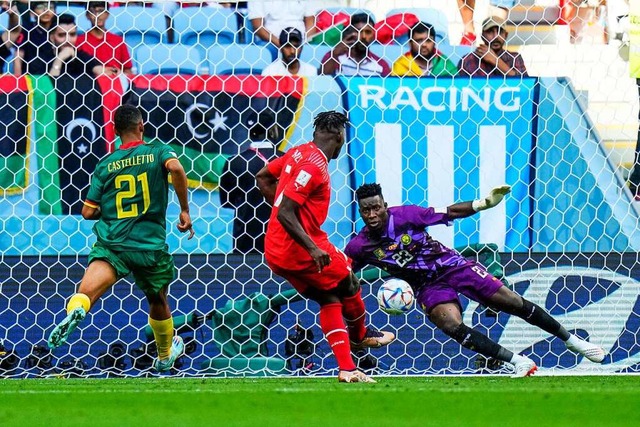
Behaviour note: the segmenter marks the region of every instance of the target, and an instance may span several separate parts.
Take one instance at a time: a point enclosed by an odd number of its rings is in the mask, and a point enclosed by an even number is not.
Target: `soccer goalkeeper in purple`
[[[602,348],[571,334],[541,307],[525,299],[506,287],[480,264],[462,257],[458,252],[445,246],[430,236],[425,227],[437,225],[450,225],[453,220],[468,217],[480,211],[494,207],[511,191],[510,186],[495,187],[487,197],[472,201],[457,203],[441,209],[412,205],[388,207],[379,184],[364,184],[357,189],[356,196],[360,214],[366,226],[347,244],[345,252],[353,261],[352,267],[356,272],[368,264],[382,269],[392,276],[405,280],[412,286],[418,303],[431,321],[446,334],[466,348],[513,365],[515,378],[529,376],[537,370],[536,364],[528,357],[514,353],[495,342],[485,335],[469,327],[462,322],[462,312],[458,295],[462,294],[471,299],[495,310],[515,315],[564,341],[568,349],[581,354],[595,363],[602,362],[606,354]]]

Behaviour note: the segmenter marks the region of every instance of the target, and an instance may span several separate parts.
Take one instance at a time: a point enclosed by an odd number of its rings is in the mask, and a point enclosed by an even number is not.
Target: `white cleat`
[[[357,370],[353,371],[348,371],[340,370],[338,377],[338,381],[346,383],[354,383],[358,382],[363,383],[375,383],[377,382],[362,372]]]
[[[604,359],[606,355],[606,351],[602,348],[596,345],[585,340],[580,340],[575,343],[571,344],[567,342],[565,343],[567,348],[572,351],[583,355],[592,362],[597,363],[601,363]]]
[[[536,372],[538,368],[534,361],[525,357],[524,360],[520,362],[513,363],[514,369],[514,373],[510,378],[520,378],[527,377],[532,375]]]

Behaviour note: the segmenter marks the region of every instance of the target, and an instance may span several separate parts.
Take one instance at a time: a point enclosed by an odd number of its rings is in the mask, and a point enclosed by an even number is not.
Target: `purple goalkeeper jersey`
[[[446,272],[471,262],[462,256],[456,251],[445,246],[431,237],[424,229],[428,226],[442,224],[450,225],[450,219],[445,211],[438,211],[433,208],[425,208],[413,205],[407,205],[388,208],[388,222],[381,235],[370,232],[366,225],[347,245],[344,252],[354,261],[352,267],[354,271],[358,271],[368,264],[381,268],[393,276],[406,281],[416,290]]]

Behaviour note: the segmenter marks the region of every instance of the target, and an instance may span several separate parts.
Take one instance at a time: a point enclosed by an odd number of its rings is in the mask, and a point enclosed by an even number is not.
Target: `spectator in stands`
[[[319,7],[319,3],[311,0],[300,1],[298,0],[254,0],[248,2],[248,15],[257,37],[262,40],[272,44],[277,47],[280,47],[279,35],[284,28],[291,27],[295,27],[308,37],[315,32],[315,15]]]
[[[476,41],[476,36],[474,22],[475,4],[477,0],[457,0],[460,13],[464,28],[463,36],[460,44],[470,46],[474,45]],[[516,0],[490,0],[492,16],[497,16],[506,20],[508,14],[508,10],[514,6]]]
[[[219,190],[221,205],[226,208],[235,209],[236,213],[233,226],[234,246],[234,252],[241,253],[257,252],[264,253],[264,238],[272,207],[266,202],[256,184],[255,176],[268,162],[284,154],[275,147],[281,138],[281,131],[276,122],[274,115],[268,110],[264,110],[248,120],[250,143],[249,147],[238,155],[228,159],[224,166],[219,185]]]
[[[374,76],[386,76],[390,74],[390,68],[387,62],[374,54],[370,51],[369,47],[375,38],[374,22],[370,15],[364,13],[354,14],[351,18],[350,25],[343,30],[342,37],[342,41],[335,46],[333,50],[325,55],[322,60],[321,74],[328,75],[338,74],[349,75]]]
[[[86,15],[92,26],[90,30],[86,33],[78,36],[76,44],[78,50],[86,53],[96,58],[110,73],[115,74],[122,72],[128,74],[132,74],[132,62],[129,50],[122,36],[117,35],[106,30],[105,24],[109,16],[109,4],[105,1],[92,1],[87,3],[87,10]]]
[[[430,24],[423,22],[418,22],[410,29],[410,51],[406,53],[396,60],[393,65],[391,74],[395,76],[411,76],[415,77],[426,76],[455,76],[458,71],[457,66],[445,56],[440,53],[437,49],[436,42],[436,33],[434,29]]]
[[[14,68],[14,74],[19,75],[25,74],[40,75],[45,74],[48,69],[48,63],[51,59],[48,32],[50,30],[55,13],[55,2],[43,1],[34,1],[30,3],[30,12],[35,22],[24,22],[21,33],[17,41],[18,50],[16,54],[17,58]]]
[[[272,76],[292,75],[307,76],[317,76],[317,68],[300,60],[299,56],[302,50],[303,38],[302,33],[297,29],[293,27],[288,27],[281,31],[279,38],[280,46],[279,50],[280,54],[280,58],[267,66],[262,72],[263,76],[271,75]]]
[[[50,44],[48,45],[50,52],[47,56],[53,59],[47,62],[49,76],[56,77],[62,74],[74,76],[85,74],[98,76],[106,71],[109,74],[117,74],[108,69],[107,70],[91,55],[76,48],[77,43],[77,27],[74,16],[69,14],[63,14],[53,20],[50,31]]]
[[[18,10],[15,5],[11,5],[7,0],[0,3],[1,13],[7,13],[9,18],[8,29],[0,34],[0,74],[5,72],[6,61],[12,54],[11,50],[21,33],[21,27],[19,21],[19,15]]]
[[[508,33],[504,28],[505,20],[499,17],[493,16],[483,20],[482,31],[482,39],[484,43],[476,48],[477,49],[461,59],[459,66],[459,75],[477,77],[499,77],[514,76],[527,77],[527,72],[522,56],[518,53],[513,53],[504,49]]]

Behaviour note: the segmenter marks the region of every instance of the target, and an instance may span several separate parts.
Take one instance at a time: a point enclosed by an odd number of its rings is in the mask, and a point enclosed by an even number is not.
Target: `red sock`
[[[366,330],[365,325],[365,306],[361,296],[361,289],[354,295],[349,297],[343,298],[342,303],[343,306],[342,313],[346,321],[351,341],[356,342],[360,342],[364,338]]]
[[[357,369],[351,357],[349,339],[342,316],[342,304],[338,303],[326,304],[320,308],[319,322],[322,330],[328,342],[337,361],[339,369],[349,371]]]

